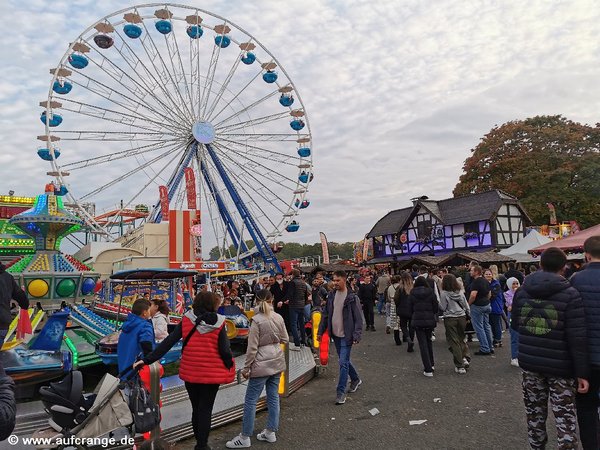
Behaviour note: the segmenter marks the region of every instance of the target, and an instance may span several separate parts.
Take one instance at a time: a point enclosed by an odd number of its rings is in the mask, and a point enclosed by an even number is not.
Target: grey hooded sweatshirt
[[[464,317],[467,313],[470,314],[470,308],[463,293],[459,291],[458,292],[446,291],[441,291],[440,300],[440,308],[443,312],[443,318],[453,318]]]

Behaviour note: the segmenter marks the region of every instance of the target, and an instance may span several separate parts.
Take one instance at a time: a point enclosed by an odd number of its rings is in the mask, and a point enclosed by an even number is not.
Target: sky
[[[310,122],[315,179],[309,189],[310,207],[301,211],[299,232],[282,236],[284,241],[317,242],[320,230],[333,242],[359,241],[386,212],[410,205],[410,198],[425,195],[433,199],[450,198],[470,151],[490,129],[505,122],[545,114],[560,114],[574,121],[591,124],[599,123],[600,77],[600,3],[593,1],[481,1],[447,0],[343,1],[305,0],[301,2],[216,0],[181,2],[228,18],[256,37],[283,65],[300,93]],[[4,70],[0,82],[0,192],[15,191],[17,195],[36,195],[43,187],[49,167],[34,153],[40,144],[35,137],[43,133],[38,103],[46,97],[50,80],[48,69],[56,66],[70,42],[100,18],[129,5],[121,0],[1,1],[14,26],[3,35],[0,62]],[[109,178],[118,172],[117,164],[102,174]]]

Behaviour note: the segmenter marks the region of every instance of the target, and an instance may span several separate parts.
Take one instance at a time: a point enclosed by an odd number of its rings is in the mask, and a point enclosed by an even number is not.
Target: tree
[[[568,120],[560,115],[552,116],[538,116],[520,121],[512,121],[493,128],[472,151],[471,156],[465,160],[462,174],[453,192],[455,196],[500,189],[518,198],[536,224],[547,224],[549,215],[547,203],[555,204],[558,221],[577,220],[584,228],[600,223],[600,123],[593,127]]]

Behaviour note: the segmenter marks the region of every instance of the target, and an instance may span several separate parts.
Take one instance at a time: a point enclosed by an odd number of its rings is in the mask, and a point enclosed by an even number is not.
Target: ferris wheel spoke
[[[271,159],[277,162],[293,166],[297,166],[303,162],[302,158],[274,151],[266,148],[248,144],[246,143],[223,138],[219,138],[219,142],[226,142],[230,145],[234,145],[240,147],[247,153],[251,154],[253,156],[261,158],[265,158],[264,154],[274,155]]]
[[[65,164],[61,167],[64,169],[68,169],[72,171],[96,165],[100,165],[117,160],[132,157],[143,153],[147,153],[179,144],[179,141],[167,141],[163,142],[159,142],[116,152],[96,157],[78,161]]]
[[[183,82],[189,103],[186,101],[189,106],[186,110],[190,111],[192,118],[193,116],[193,99],[189,84],[185,74],[184,66],[175,32],[164,35],[165,43],[168,50],[172,65],[174,68],[176,77],[179,82]],[[178,61],[178,66],[173,60],[176,54]]]
[[[181,102],[180,104],[176,101],[168,94],[173,103],[184,116],[187,117],[189,122],[192,122],[193,113],[186,106],[186,102],[183,98],[178,83],[176,83],[171,72],[168,68],[163,58],[146,25],[145,21],[141,21],[145,31],[144,35],[139,40],[149,59],[154,62],[157,57],[160,61],[165,72],[161,72],[157,64],[154,64],[154,69],[164,83],[168,85],[169,79]],[[147,40],[152,45],[152,49],[146,46]],[[172,31],[173,34],[176,31]]]
[[[285,111],[257,118],[253,118],[246,121],[236,123],[229,125],[225,125],[215,128],[216,133],[226,133],[234,131],[245,128],[247,126],[253,126],[262,124],[267,123],[281,119],[289,116],[289,111]]]
[[[220,124],[224,122],[230,118],[223,120],[225,121],[216,122],[216,119],[236,100],[237,100],[240,95],[260,76],[262,72],[258,72],[257,74],[248,81],[246,85],[235,94],[232,99],[221,108],[218,113],[214,114],[212,117],[208,118],[209,121],[216,125]],[[265,99],[269,97],[271,95],[267,95]]]
[[[256,177],[256,172],[254,169],[258,166],[254,161],[246,164],[239,164],[239,160],[235,159],[227,152],[228,148],[213,144],[213,146],[217,147],[220,155],[235,163],[237,167],[249,176],[272,194],[274,198],[279,199],[286,207],[288,203]],[[267,169],[266,173],[271,175],[272,177],[262,174],[263,178],[272,182],[279,188],[283,187],[288,190],[293,192],[297,184],[295,180],[289,180],[294,183],[294,187],[287,186],[282,180],[274,177],[272,169],[266,168]]]
[[[234,75],[241,62],[241,59],[244,54],[244,50],[241,50],[238,56],[235,60],[224,81],[221,85],[221,87],[215,98],[212,102],[210,107],[206,111],[205,116],[210,117],[216,107],[227,89],[229,84],[233,78]]]
[[[161,89],[165,95],[169,95],[163,86],[144,65],[136,54],[123,39],[120,35],[122,42],[120,49],[118,45],[113,46],[117,52],[130,68],[132,72],[137,74],[137,79],[133,78],[131,75],[103,53],[99,52],[93,45],[86,40],[82,40],[102,58],[101,64],[89,56],[88,59],[118,83],[122,85],[127,91],[135,94],[140,98],[147,96],[153,97],[155,103],[160,109],[159,117],[167,116],[175,123],[181,122],[181,117],[174,115],[173,108],[169,108],[155,93],[156,88]],[[149,76],[153,79],[154,87],[139,73],[138,66],[139,64]],[[137,59],[128,58],[122,50],[126,47]],[[104,66],[105,62],[111,66],[112,70]],[[125,84],[125,80],[129,80],[130,83]]]
[[[155,126],[143,125],[136,123],[140,116],[135,116],[121,112],[75,101],[69,100],[67,101],[80,106],[77,108],[70,108],[64,105],[60,108],[63,110],[68,111],[97,119],[99,119],[114,123],[136,128],[141,130],[154,131],[159,131],[164,128],[163,124],[155,121],[150,121],[146,122]]]
[[[298,138],[307,137],[309,135],[299,135],[295,133],[289,133],[291,134],[283,133],[224,133],[215,135],[220,139],[231,139],[241,141],[249,140],[252,141],[258,141],[271,142],[275,141],[280,142],[293,141],[297,141]]]
[[[154,116],[153,120],[165,120],[166,118],[163,114],[146,103],[140,102],[121,92],[79,72],[78,74],[87,80],[87,83],[82,83],[72,78],[69,80],[74,84],[79,86],[125,109],[129,110],[145,118],[147,118],[138,111],[130,109],[129,105],[133,104],[143,108],[153,114]],[[121,97],[127,100],[127,102],[119,101],[113,97],[115,95]]]
[[[199,116],[200,120],[204,119],[205,112],[212,87],[216,70],[217,64],[220,56],[221,46],[215,44],[211,55],[211,59],[208,66],[207,73],[201,97],[199,108]]]
[[[179,137],[179,136],[166,132],[143,132],[95,131],[91,130],[81,131],[76,131],[68,130],[55,133],[60,136],[61,140],[72,141],[78,140],[81,141],[85,140],[102,141],[150,141],[163,142],[166,140],[177,140],[175,139],[167,139],[172,136]],[[72,137],[63,137],[63,135],[68,135]]]
[[[254,201],[252,196],[250,195],[245,186],[245,182],[240,180],[239,176],[238,176],[229,163],[227,163],[221,160],[222,163],[227,170],[230,177],[236,184],[236,188],[238,191],[242,191],[246,194],[247,198],[245,202],[247,206],[252,208],[256,207],[265,218],[275,227],[276,226],[271,220],[268,214]],[[258,215],[256,214],[256,210],[252,212],[254,212],[253,219],[257,220],[262,225],[263,231],[267,229],[266,228],[259,219]],[[235,166],[236,162],[228,157],[227,157]]]
[[[119,183],[124,180],[139,172],[145,168],[173,153],[170,149],[156,157],[139,166],[109,182],[97,188],[81,197],[82,200],[84,200],[103,191],[108,188],[114,185]],[[174,157],[166,164],[163,170],[173,161],[179,156],[176,151]]]

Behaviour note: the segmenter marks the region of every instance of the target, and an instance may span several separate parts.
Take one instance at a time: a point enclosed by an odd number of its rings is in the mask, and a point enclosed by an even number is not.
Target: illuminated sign
[[[228,263],[227,261],[169,261],[169,268],[181,269],[194,270],[201,272],[206,272],[221,271],[227,269]]]

